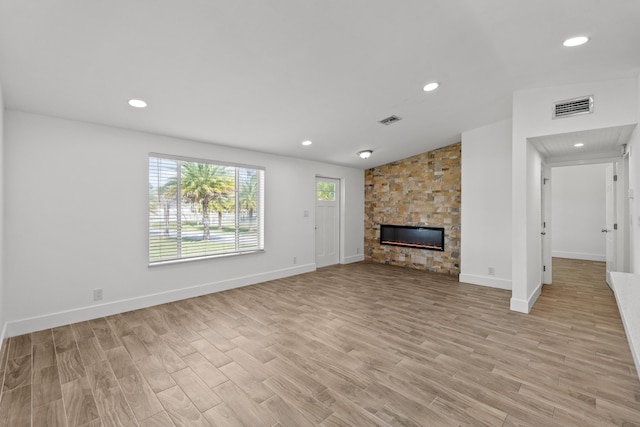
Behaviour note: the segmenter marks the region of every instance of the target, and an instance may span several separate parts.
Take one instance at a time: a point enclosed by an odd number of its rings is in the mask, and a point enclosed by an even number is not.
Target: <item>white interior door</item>
[[[316,231],[315,235],[316,243],[316,267],[323,267],[339,263],[339,219],[340,181],[335,179],[316,177],[316,206],[315,225]]]
[[[606,280],[610,287],[611,285],[610,274],[611,271],[616,271],[616,233],[617,235],[616,216],[615,185],[613,163],[607,166],[605,173],[606,179],[606,201],[605,228],[602,229],[602,232],[606,233],[606,247],[605,251],[606,259]]]

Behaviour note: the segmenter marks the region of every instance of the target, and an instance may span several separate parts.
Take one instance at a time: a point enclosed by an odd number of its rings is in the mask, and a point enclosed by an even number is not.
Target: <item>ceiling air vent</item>
[[[397,116],[393,115],[379,121],[379,123],[380,123],[386,126],[390,125],[397,122],[401,120],[401,118]]]
[[[593,112],[593,96],[586,96],[584,97],[576,98],[558,102],[554,104],[553,119],[567,117],[584,114],[588,114]]]

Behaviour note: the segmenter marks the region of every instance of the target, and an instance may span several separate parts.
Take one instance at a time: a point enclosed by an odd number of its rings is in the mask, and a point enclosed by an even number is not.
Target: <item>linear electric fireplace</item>
[[[444,228],[436,227],[403,226],[380,224],[380,244],[403,246],[431,250],[444,251]]]

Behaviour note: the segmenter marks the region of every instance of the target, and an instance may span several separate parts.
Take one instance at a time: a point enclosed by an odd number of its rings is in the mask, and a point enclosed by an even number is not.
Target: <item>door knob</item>
[[[606,233],[609,231],[605,228],[606,229],[602,229],[601,232]]]
[[[541,232],[541,235],[546,235],[546,232]]]

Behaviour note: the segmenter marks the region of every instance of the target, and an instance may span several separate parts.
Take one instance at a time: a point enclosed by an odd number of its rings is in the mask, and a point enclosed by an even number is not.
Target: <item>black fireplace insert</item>
[[[444,251],[444,228],[438,227],[404,226],[380,224],[380,244],[403,246],[431,250]]]

